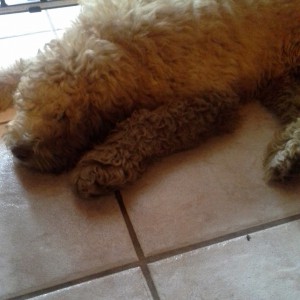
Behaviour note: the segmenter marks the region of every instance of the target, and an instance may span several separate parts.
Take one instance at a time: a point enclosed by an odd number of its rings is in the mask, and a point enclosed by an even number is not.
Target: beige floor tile
[[[12,108],[10,108],[3,112],[0,112],[0,140],[6,129],[6,123],[11,120],[14,116],[15,114],[15,110]]]
[[[0,299],[33,291],[53,285],[122,265],[136,260],[136,255],[130,239],[124,222],[115,199],[111,196],[102,199],[88,202],[81,201],[75,197],[70,188],[68,174],[59,176],[44,175],[13,165],[11,156],[1,141],[0,148],[0,269]]]
[[[0,39],[0,47],[1,51],[0,60],[0,67],[4,67],[9,65],[13,63],[17,59],[21,58],[26,58],[30,57],[35,56],[38,50],[44,46],[44,44],[48,42],[56,37],[53,32],[48,32],[46,33],[40,33],[29,35],[21,36],[16,38],[12,38]]]
[[[11,120],[14,116],[15,114],[15,110],[12,108],[7,109],[6,111],[0,112],[0,123],[6,122]]]
[[[56,30],[55,33],[55,34],[57,38],[62,38],[64,33],[65,33],[65,29],[58,29],[60,30]]]
[[[50,23],[45,11],[37,13],[21,13],[4,15],[0,15],[0,38],[15,36],[19,36],[21,35],[47,31],[52,31],[51,23]],[[2,48],[1,50],[1,56],[2,54]]]
[[[144,279],[142,273],[139,269],[133,269],[84,283],[68,288],[31,299],[34,300],[84,300],[82,299],[95,300],[143,300],[152,299],[150,292]]]
[[[74,6],[56,9],[52,9],[47,11],[48,14],[53,26],[56,30],[63,29],[64,29],[71,25],[72,21],[77,17],[80,11],[80,6],[78,6],[80,5]]]
[[[0,124],[0,139],[2,137],[6,130],[5,128],[5,124]]]
[[[296,214],[300,212],[300,189],[299,180],[293,184],[278,187],[266,185],[263,180],[262,159],[265,148],[273,134],[276,124],[269,114],[256,104],[246,106],[242,112],[243,120],[235,133],[213,139],[196,149],[182,153],[177,154],[163,160],[150,168],[143,178],[131,187],[122,192],[127,209],[145,253],[149,255],[209,239],[249,227]]]
[[[191,299],[212,299],[251,300],[255,299],[266,300],[272,299],[281,300],[300,300],[300,221],[294,222],[252,234],[249,242],[244,236],[188,253],[170,258],[150,265],[150,269],[161,299],[175,299],[180,300]]]

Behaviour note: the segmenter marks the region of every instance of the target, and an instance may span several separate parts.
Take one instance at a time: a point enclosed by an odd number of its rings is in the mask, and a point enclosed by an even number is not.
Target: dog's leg
[[[283,181],[291,177],[296,173],[300,171],[300,83],[298,78],[290,76],[288,76],[274,82],[266,89],[262,103],[266,105],[270,110],[276,114],[284,125],[284,129],[277,133],[267,148],[266,156],[264,161],[265,177],[267,181]]]
[[[287,125],[284,130],[277,134],[273,140],[269,145],[267,149],[267,152],[264,163],[265,173],[265,179],[268,181],[284,181],[292,177],[294,174],[299,173],[300,169],[300,117],[293,122]]]
[[[84,197],[103,194],[120,188],[127,184],[135,181],[144,171],[147,166],[153,159],[164,156],[171,153],[193,147],[201,140],[207,136],[229,127],[225,125],[231,123],[233,113],[236,113],[238,102],[236,98],[227,98],[215,95],[192,100],[188,100],[181,102],[176,102],[162,106],[152,111],[146,110],[141,110],[137,111],[128,119],[119,124],[116,129],[107,139],[103,144],[97,146],[83,157],[79,163],[74,173],[74,185],[80,195]]]
[[[269,84],[263,91],[260,97],[261,103],[267,108],[274,114],[278,117],[282,124],[285,125],[294,121],[300,116],[300,79],[294,75],[286,75],[286,76],[278,78],[269,83]]]
[[[13,94],[16,89],[23,72],[26,62],[27,64],[26,60],[21,59],[13,64],[13,65],[5,69],[0,69],[0,111],[3,111],[9,107],[13,104]]]

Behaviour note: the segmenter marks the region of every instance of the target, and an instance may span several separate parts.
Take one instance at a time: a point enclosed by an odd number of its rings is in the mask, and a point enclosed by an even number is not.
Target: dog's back
[[[138,79],[139,84],[153,96],[157,95],[161,99],[163,90],[166,97],[193,95],[203,91],[219,90],[224,91],[232,91],[239,94],[255,90],[260,82],[273,76],[278,76],[294,65],[300,54],[300,4],[298,0],[171,0],[109,1],[99,0],[90,2],[84,1],[83,13],[80,18],[81,25],[101,38],[117,45],[131,58],[132,62],[139,71]]]

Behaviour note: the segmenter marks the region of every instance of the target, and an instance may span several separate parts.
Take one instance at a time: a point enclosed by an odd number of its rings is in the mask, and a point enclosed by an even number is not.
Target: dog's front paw
[[[73,175],[73,183],[76,191],[81,197],[86,198],[104,195],[113,192],[121,187],[126,181],[126,177],[121,167],[116,166],[104,165],[98,162],[93,162],[87,163],[81,162],[76,168]]]
[[[279,181],[283,182],[289,179],[294,175],[300,172],[300,144],[289,141],[283,148],[275,152],[275,151],[266,158],[265,163],[265,179],[269,182]]]

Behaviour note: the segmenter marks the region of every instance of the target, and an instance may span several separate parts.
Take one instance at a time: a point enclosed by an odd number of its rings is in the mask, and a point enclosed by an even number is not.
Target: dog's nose
[[[30,147],[22,145],[16,145],[18,146],[14,146],[11,150],[13,155],[18,159],[22,161],[26,161],[27,160],[31,157],[32,153],[32,149]]]

